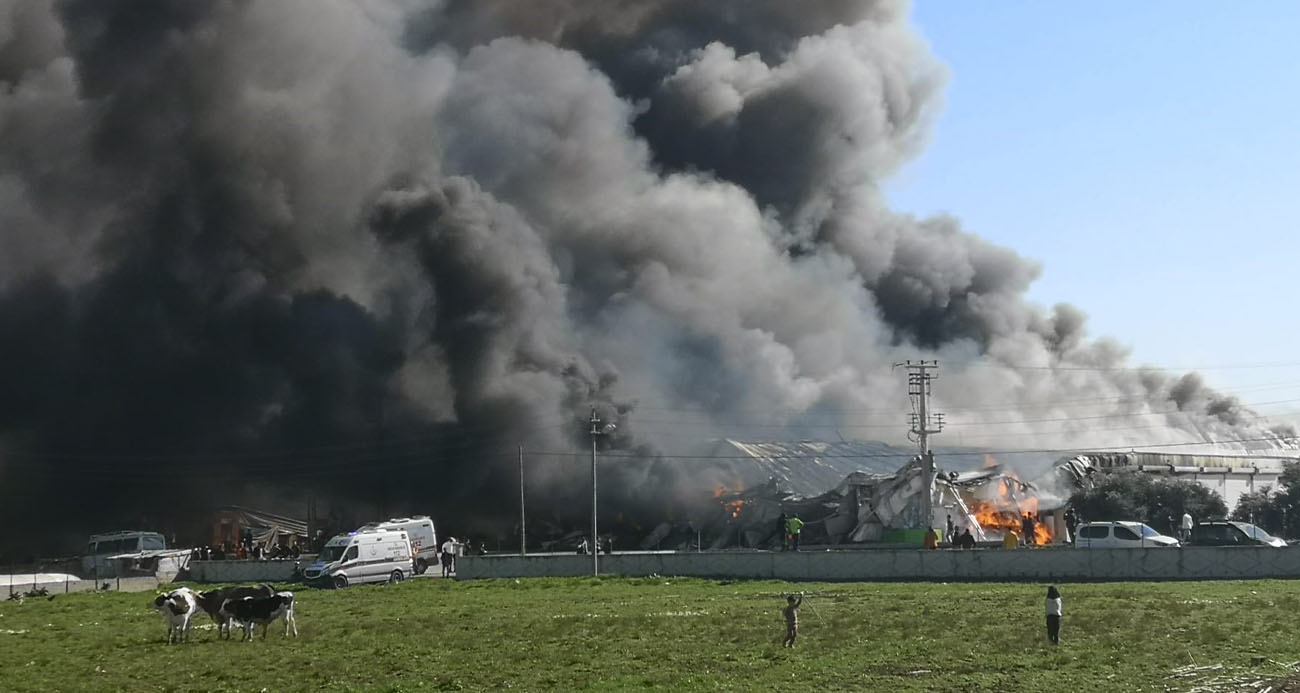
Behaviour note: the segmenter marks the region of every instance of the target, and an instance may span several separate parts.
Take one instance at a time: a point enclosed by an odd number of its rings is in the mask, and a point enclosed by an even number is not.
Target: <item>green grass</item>
[[[213,629],[192,631],[190,643],[168,647],[162,619],[147,607],[152,594],[100,593],[0,603],[0,691],[186,690],[255,691],[317,690],[334,691],[514,690],[887,691],[1105,691],[1229,689],[1228,682],[1284,679],[1300,656],[1300,581],[1062,584],[1065,611],[1062,646],[1052,647],[1044,641],[1043,586],[1028,584],[843,584],[602,578],[477,581],[420,580],[393,586],[297,591],[299,639],[286,638],[275,627],[265,643],[218,642]],[[783,591],[807,591],[797,648],[781,649]],[[1194,665],[1219,669],[1178,669]]]

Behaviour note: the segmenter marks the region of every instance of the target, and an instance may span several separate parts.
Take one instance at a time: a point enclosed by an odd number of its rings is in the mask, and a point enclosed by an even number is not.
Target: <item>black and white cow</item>
[[[251,640],[253,627],[258,624],[263,625],[263,638],[265,639],[269,624],[282,617],[285,622],[285,635],[287,636],[291,628],[294,636],[298,636],[294,614],[294,596],[292,592],[282,591],[270,597],[245,597],[238,599],[229,599],[224,602],[220,610],[221,614],[242,624],[244,635],[241,641]]]
[[[153,608],[161,614],[168,625],[168,644],[177,643],[188,639],[188,633],[194,617],[198,613],[199,607],[195,593],[187,587],[182,587],[167,593],[158,595],[152,603]]]
[[[196,595],[199,605],[212,619],[218,625],[218,637],[230,638],[231,624],[231,619],[221,613],[221,607],[228,600],[248,597],[259,598],[267,598],[275,595],[276,591],[271,585],[263,584],[255,586],[243,586],[222,588],[200,592]]]

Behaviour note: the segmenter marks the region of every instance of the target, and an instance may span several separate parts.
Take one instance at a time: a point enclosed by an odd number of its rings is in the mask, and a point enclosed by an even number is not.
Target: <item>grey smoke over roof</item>
[[[581,454],[588,406],[598,404],[620,427],[603,445],[646,454],[611,471],[610,511],[663,507],[662,496],[694,487],[704,469],[654,455],[678,441],[637,429],[638,404],[655,403],[719,422],[694,440],[727,433],[727,420],[761,409],[792,425],[855,422],[861,410],[906,406],[905,380],[889,366],[906,358],[939,358],[946,363],[937,402],[968,422],[1025,420],[999,429],[1021,444],[1096,445],[1269,437],[1250,411],[1189,376],[1128,369],[1123,347],[1086,337],[1082,312],[1066,305],[1046,311],[1023,298],[1040,266],[964,231],[953,218],[918,219],[889,210],[879,184],[922,148],[947,75],[907,20],[907,3],[884,0],[588,0],[410,0],[218,2],[109,0],[0,0],[0,505],[6,523],[34,524],[16,509],[36,503],[50,515],[99,526],[166,517],[201,501],[239,502],[250,486],[308,488],[485,523],[511,521],[511,495],[515,447]],[[529,472],[550,512],[562,515],[583,497],[572,459],[550,456]],[[1144,428],[1095,432],[1089,422],[1062,425],[1063,402],[1094,401],[1101,415],[1144,415]]]

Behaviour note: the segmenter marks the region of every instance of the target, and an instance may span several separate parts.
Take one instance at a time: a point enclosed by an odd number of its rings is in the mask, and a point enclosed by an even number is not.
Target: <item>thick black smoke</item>
[[[563,522],[582,517],[584,422],[592,404],[621,425],[602,445],[645,455],[619,464],[605,489],[610,515],[660,516],[700,481],[689,466],[653,456],[723,432],[756,410],[782,427],[773,439],[853,430],[863,411],[905,406],[904,379],[889,366],[906,358],[940,358],[949,364],[939,404],[967,409],[966,422],[1023,420],[1000,444],[1171,442],[1265,437],[1252,412],[1196,381],[1127,368],[1122,348],[1085,338],[1083,314],[1065,305],[1047,313],[1023,300],[1038,265],[964,232],[953,218],[916,219],[889,211],[878,186],[922,146],[946,76],[907,22],[907,4],[893,1],[487,0],[242,1],[0,0],[0,518],[7,526],[70,532],[128,524],[166,525],[206,503],[301,502],[306,493],[392,512],[435,511],[445,525],[510,533],[516,445],[531,451],[536,512]],[[1079,401],[1094,400],[1105,415],[1146,415],[1146,431],[1048,423]],[[687,410],[693,427],[666,433],[646,424]],[[896,431],[865,430],[860,437],[898,438]],[[1015,404],[982,414],[986,402]]]

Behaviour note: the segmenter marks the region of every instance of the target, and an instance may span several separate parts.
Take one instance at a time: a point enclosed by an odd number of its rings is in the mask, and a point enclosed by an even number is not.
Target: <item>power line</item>
[[[1035,366],[1013,365],[983,361],[947,361],[952,364],[974,368],[998,368],[1010,370],[1045,371],[1087,371],[1106,372],[1193,371],[1283,368],[1300,367],[1300,361],[1188,366],[1160,366],[1150,365],[1128,366],[1064,366],[1060,365],[1044,366]]]
[[[1169,448],[1219,445],[1258,442],[1300,442],[1300,436],[1271,436],[1265,437],[1231,439],[1208,442],[1204,441],[1177,443],[1128,444],[1120,446],[1095,446],[1060,448],[1035,448],[973,451],[969,452],[943,452],[945,456],[959,455],[1038,454],[1058,453],[1062,454],[1077,453],[1084,450],[1091,452],[1136,452],[1135,448]],[[756,456],[743,454],[729,455],[694,455],[672,454],[640,455],[605,452],[603,457],[661,459],[850,459],[875,458],[906,458],[916,456],[914,452],[844,454],[777,454]],[[542,456],[574,456],[582,453],[550,451],[530,451],[529,455]]]

